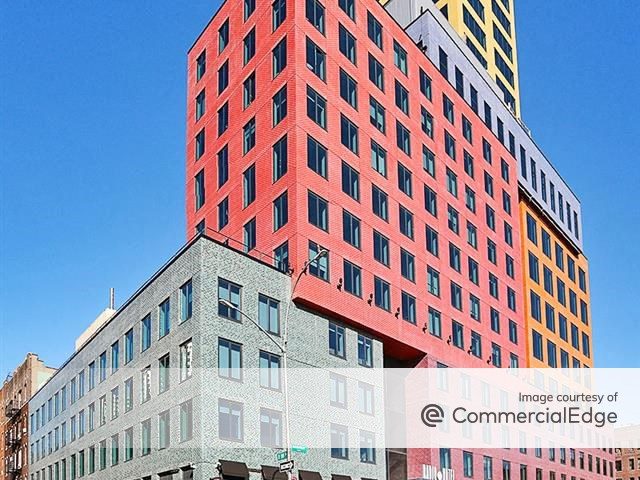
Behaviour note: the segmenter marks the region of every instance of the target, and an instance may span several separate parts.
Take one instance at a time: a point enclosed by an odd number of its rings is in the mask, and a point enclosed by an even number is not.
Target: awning
[[[322,478],[319,472],[311,471],[299,470],[299,474],[300,480],[322,480]]]
[[[351,477],[349,476],[344,475],[332,474],[332,480],[351,480]]]
[[[263,480],[287,480],[287,474],[284,472],[280,472],[278,467],[269,466],[265,465],[261,465],[262,473]]]
[[[249,478],[249,472],[246,464],[242,462],[229,461],[225,460],[219,460],[220,466],[220,471],[223,477],[233,477],[242,478],[248,480]]]

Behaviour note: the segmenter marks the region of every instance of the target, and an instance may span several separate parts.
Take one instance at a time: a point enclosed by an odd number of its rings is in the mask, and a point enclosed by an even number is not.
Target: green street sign
[[[292,446],[291,448],[292,452],[300,453],[304,454],[308,453],[308,447],[304,446]]]
[[[285,450],[283,450],[276,453],[276,459],[278,462],[285,461],[286,461],[288,457],[288,452]]]

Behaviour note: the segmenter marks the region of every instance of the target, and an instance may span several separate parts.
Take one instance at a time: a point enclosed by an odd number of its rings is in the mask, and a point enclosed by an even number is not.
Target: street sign
[[[288,452],[285,450],[281,450],[276,453],[276,459],[278,462],[282,462],[287,460],[288,458]]]
[[[288,472],[294,469],[294,460],[284,462],[280,463],[279,467],[279,471],[282,472]]]
[[[304,454],[308,453],[308,447],[304,446],[292,446],[291,448],[292,452],[300,453]]]

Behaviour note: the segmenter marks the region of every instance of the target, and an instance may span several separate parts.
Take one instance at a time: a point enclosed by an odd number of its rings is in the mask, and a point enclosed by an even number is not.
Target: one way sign
[[[279,471],[282,472],[288,472],[294,469],[294,461],[292,460],[289,461],[280,463],[279,467]]]

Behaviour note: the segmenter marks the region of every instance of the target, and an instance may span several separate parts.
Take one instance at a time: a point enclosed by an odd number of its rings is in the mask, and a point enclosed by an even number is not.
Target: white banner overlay
[[[203,417],[213,417],[220,439],[238,439],[233,448],[283,447],[297,445],[313,449],[342,448],[504,448],[537,449],[560,448],[640,448],[640,431],[632,428],[617,429],[640,424],[640,369],[488,369],[422,368],[409,369],[339,368],[270,368],[240,369],[225,365],[224,369],[193,369],[193,377],[201,381],[179,387],[197,389],[192,396],[199,396]]]

